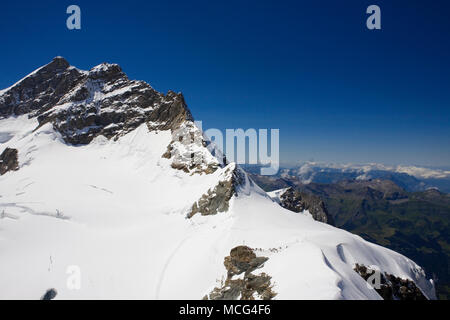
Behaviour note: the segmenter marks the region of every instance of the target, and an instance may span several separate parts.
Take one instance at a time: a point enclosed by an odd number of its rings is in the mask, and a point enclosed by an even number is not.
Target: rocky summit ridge
[[[219,161],[206,149],[207,141],[203,134],[195,125],[182,93],[169,92],[165,95],[157,91],[144,81],[130,80],[117,64],[103,63],[87,71],[80,70],[72,66],[62,57],[56,57],[48,64],[36,70],[9,88],[0,91],[0,118],[24,115],[37,119],[39,124],[37,128],[47,123],[51,123],[54,129],[59,132],[66,143],[74,145],[87,145],[96,137],[101,135],[109,139],[117,139],[145,123],[150,131],[171,130],[173,134],[173,140],[163,157],[172,159],[173,168],[191,172],[213,173],[219,166]]]
[[[103,63],[86,72],[73,67],[62,57],[56,57],[48,64],[38,69],[3,92],[0,96],[0,117],[6,117],[27,114],[31,117],[37,117],[40,125],[50,122],[68,144],[87,144],[98,135],[103,135],[108,138],[116,138],[131,131],[144,122],[153,130],[175,129],[184,121],[192,120],[191,113],[188,109],[182,94],[171,91],[164,95],[156,91],[148,84],[143,81],[129,80],[118,64]]]

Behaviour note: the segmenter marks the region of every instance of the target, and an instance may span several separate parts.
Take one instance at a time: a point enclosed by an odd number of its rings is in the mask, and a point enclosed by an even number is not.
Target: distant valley
[[[250,168],[246,170],[252,172],[251,178],[266,191],[278,190],[290,187],[304,195],[313,195],[319,198],[324,202],[327,212],[332,218],[336,226],[359,235],[367,240],[387,247],[401,253],[414,260],[424,267],[429,277],[434,277],[437,281],[437,294],[440,299],[450,299],[450,274],[449,270],[450,246],[449,220],[450,214],[450,194],[440,191],[435,187],[427,186],[426,182],[408,174],[376,170],[368,172],[367,179],[358,178],[355,171],[346,171],[337,169],[317,171],[313,174],[304,170],[303,175],[297,176],[294,169],[285,169],[277,176],[262,176],[257,174],[256,167]],[[441,181],[444,186],[445,179],[439,178],[433,178]],[[304,181],[308,176],[311,181]]]

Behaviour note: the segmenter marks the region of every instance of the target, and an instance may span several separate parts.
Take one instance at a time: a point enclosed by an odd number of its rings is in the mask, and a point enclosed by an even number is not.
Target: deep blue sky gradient
[[[148,81],[158,91],[182,91],[195,118],[203,121],[203,128],[280,128],[282,162],[309,160],[332,162],[377,162],[389,164],[410,164],[436,166],[450,166],[450,0],[408,0],[276,1],[151,1],[14,1],[2,2],[0,9],[0,88],[7,87],[38,67],[49,62],[54,56],[61,55],[77,68],[88,69],[104,61],[120,64],[130,78]],[[371,4],[380,5],[382,13],[382,31],[370,31],[365,27],[366,7]],[[71,4],[79,4],[82,12],[82,30],[72,32],[66,28],[66,7]]]

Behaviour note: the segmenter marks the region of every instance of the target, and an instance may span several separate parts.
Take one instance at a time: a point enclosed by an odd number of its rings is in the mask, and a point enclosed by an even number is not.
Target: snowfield
[[[433,283],[425,279],[423,270],[412,261],[390,250],[367,242],[353,234],[313,220],[308,213],[300,214],[283,209],[249,179],[231,201],[229,211],[209,216],[196,215],[188,220],[185,215],[192,204],[217,183],[226,168],[222,168],[211,174],[190,174],[171,168],[170,160],[161,157],[172,139],[170,131],[149,131],[145,124],[115,141],[100,136],[86,146],[68,146],[49,123],[34,131],[38,124],[35,118],[29,119],[26,115],[0,120],[0,154],[7,147],[18,149],[20,169],[0,176],[0,299],[40,299],[49,288],[57,289],[56,299],[200,299],[212,290],[227,275],[223,261],[233,247],[242,244],[256,249],[257,254],[270,258],[259,271],[271,275],[277,299],[381,299],[353,269],[355,263],[379,267],[382,271],[415,281],[427,297],[434,298]],[[70,266],[77,266],[81,272],[81,286],[78,290],[68,287]]]

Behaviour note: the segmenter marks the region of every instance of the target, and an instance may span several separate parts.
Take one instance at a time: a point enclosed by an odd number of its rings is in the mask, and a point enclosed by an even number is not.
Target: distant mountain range
[[[336,226],[359,235],[372,242],[388,247],[413,259],[425,268],[429,276],[437,279],[437,294],[442,299],[450,299],[450,195],[433,188],[420,191],[406,191],[405,185],[410,190],[425,189],[424,182],[406,173],[391,172],[384,170],[367,170],[363,177],[355,177],[358,171],[354,168],[347,169],[325,168],[321,171],[312,165],[294,169],[286,169],[277,177],[251,174],[251,178],[266,191],[278,196],[284,207],[292,210],[292,203],[303,203],[292,201],[297,198],[307,200],[312,196],[321,199],[307,202],[306,205],[325,203],[321,210],[330,215]],[[294,190],[298,194],[294,197],[285,190]],[[380,176],[384,179],[369,179],[370,176]],[[254,166],[251,172],[256,172]]]
[[[307,184],[312,182],[319,183],[335,183],[342,180],[350,180],[354,179],[359,180],[380,179],[392,181],[407,191],[413,192],[418,191],[424,191],[430,188],[438,188],[441,192],[450,193],[450,171],[441,169],[399,165],[397,166],[391,166],[380,164],[330,164],[314,162],[306,162],[294,167],[281,167],[277,176],[267,177],[273,181],[279,178],[285,179],[291,183],[298,184]],[[260,166],[254,165],[248,165],[244,168],[249,172],[258,174]]]

